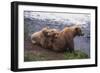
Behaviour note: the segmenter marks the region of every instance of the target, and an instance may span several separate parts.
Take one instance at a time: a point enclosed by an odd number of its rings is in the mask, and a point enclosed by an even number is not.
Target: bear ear
[[[49,27],[45,27],[41,30],[44,31],[45,31],[49,29]]]

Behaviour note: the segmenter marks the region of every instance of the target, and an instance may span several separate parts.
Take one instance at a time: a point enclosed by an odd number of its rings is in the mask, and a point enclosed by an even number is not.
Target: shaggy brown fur
[[[32,34],[31,39],[32,43],[38,45],[39,45],[44,48],[51,48],[52,42],[53,39],[57,37],[56,36],[57,30],[55,29],[51,29],[48,27],[46,27],[41,30]]]
[[[50,48],[56,51],[62,51],[67,50],[71,52],[74,51],[74,40],[73,40],[75,36],[82,36],[83,34],[80,27],[74,27],[76,26],[72,27],[66,27],[60,32],[59,33],[59,34],[56,39],[52,39],[54,40],[52,44],[52,48]]]

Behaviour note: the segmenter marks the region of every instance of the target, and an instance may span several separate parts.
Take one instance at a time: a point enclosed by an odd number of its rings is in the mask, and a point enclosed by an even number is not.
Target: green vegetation
[[[54,60],[58,60],[56,59],[60,60],[64,59],[62,60],[76,59],[85,59],[89,58],[88,55],[80,51],[76,51],[72,53],[68,52],[61,53],[59,54],[60,53],[55,54],[51,54],[46,52],[45,53],[41,52],[35,52],[35,53],[31,51],[28,51],[24,53],[24,60],[25,62],[30,61],[41,61]],[[55,52],[54,51],[54,53],[55,53]],[[58,56],[58,57],[57,58],[57,56]]]
[[[64,58],[67,59],[84,59],[89,58],[88,55],[80,51],[76,51],[72,53],[66,52],[64,54]]]

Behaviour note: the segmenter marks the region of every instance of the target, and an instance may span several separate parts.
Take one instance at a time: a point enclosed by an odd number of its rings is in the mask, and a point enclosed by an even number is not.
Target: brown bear
[[[42,40],[45,39],[44,36],[45,32],[43,32],[49,28],[46,28],[48,27],[44,28],[40,31],[36,32],[31,35],[31,40],[33,44],[39,45],[44,41]],[[42,39],[40,38],[44,38]],[[43,35],[43,33],[44,33],[44,34]]]
[[[45,43],[42,47],[46,49],[51,49],[52,48],[52,44],[54,40],[55,39],[56,39],[59,33],[58,34],[59,30],[55,29],[49,29],[48,34],[48,36],[45,36],[45,40],[44,43]]]
[[[51,42],[53,37],[56,37],[56,31],[58,30],[54,29],[50,29],[49,27],[46,27],[41,30],[32,34],[31,36],[31,40],[34,45],[38,45],[44,48],[52,47],[51,46],[52,43]]]
[[[74,37],[77,36],[83,36],[83,33],[80,27],[76,26],[72,27],[65,27],[62,31],[58,32],[60,33],[58,34],[56,39],[53,39],[52,46],[52,48],[51,49],[55,51],[63,51],[68,49],[68,51],[73,52],[74,50]]]

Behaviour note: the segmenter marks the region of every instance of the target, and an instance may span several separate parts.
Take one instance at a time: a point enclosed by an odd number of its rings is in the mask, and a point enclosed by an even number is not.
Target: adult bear
[[[49,47],[50,48],[52,44],[52,42],[51,42],[54,37],[55,39],[56,35],[56,31],[58,30],[54,29],[50,29],[49,27],[45,27],[41,30],[36,32],[31,35],[31,40],[34,45],[37,45],[43,47],[41,48],[45,48]]]
[[[59,36],[58,34],[56,39],[53,39],[52,46],[52,48],[51,49],[55,51],[62,51],[67,50],[71,52],[75,51],[74,50],[74,37],[77,36],[83,36],[83,33],[80,27],[76,26],[72,26],[74,27],[66,27],[61,31],[59,32]]]

